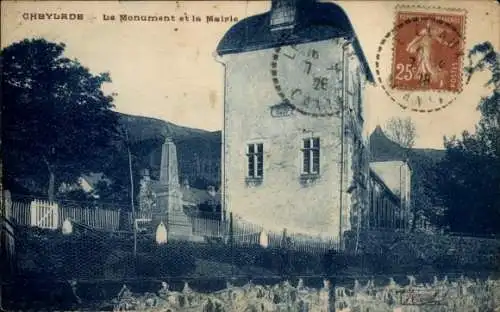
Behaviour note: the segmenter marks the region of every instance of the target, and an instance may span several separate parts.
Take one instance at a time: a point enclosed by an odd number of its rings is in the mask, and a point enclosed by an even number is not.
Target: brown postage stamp
[[[457,14],[400,11],[396,15],[396,23],[403,26],[397,28],[394,34],[394,52],[392,74],[392,88],[406,90],[428,90],[460,92],[462,86],[461,71],[463,60],[463,36],[465,25],[465,16]]]
[[[400,5],[396,7],[394,26],[382,39],[378,47],[376,58],[376,81],[390,99],[402,108],[417,112],[429,112],[438,111],[450,105],[461,93],[466,83],[463,78],[466,23],[466,11],[450,8]]]

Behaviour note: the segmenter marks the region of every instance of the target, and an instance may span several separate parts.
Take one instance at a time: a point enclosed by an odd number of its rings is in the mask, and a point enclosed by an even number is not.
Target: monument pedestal
[[[157,203],[155,211],[153,213],[153,217],[152,224],[155,229],[162,221],[167,228],[168,238],[174,240],[180,239],[185,240],[193,236],[192,228],[192,224],[189,218],[182,208],[182,193],[174,187],[170,187],[167,185],[160,185],[157,189]]]

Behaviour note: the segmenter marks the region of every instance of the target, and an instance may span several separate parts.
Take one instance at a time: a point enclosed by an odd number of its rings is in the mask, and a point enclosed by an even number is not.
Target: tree
[[[481,98],[477,108],[481,113],[481,117],[476,129],[475,133],[463,132],[460,138],[455,137],[445,138],[446,155],[439,167],[437,187],[442,201],[447,208],[445,219],[451,230],[457,232],[480,233],[485,234],[500,233],[500,174],[500,133],[499,129],[500,121],[500,55],[488,41],[474,46],[469,53],[470,64],[466,69],[469,80],[475,72],[487,70],[491,73],[491,77],[484,86],[492,88],[492,92],[489,96]]]
[[[81,174],[95,169],[96,161],[101,155],[102,151],[109,147],[116,135],[117,118],[113,109],[113,97],[104,94],[101,88],[104,83],[111,81],[108,73],[94,75],[77,61],[63,56],[65,44],[49,42],[43,39],[26,39],[8,46],[1,51],[3,65],[2,88],[3,93],[2,104],[2,123],[5,170],[11,181],[17,181],[21,178],[27,179],[47,193],[49,200],[53,200],[58,186],[61,182],[74,183]]]
[[[415,143],[416,135],[416,129],[415,125],[413,121],[410,117],[405,118],[397,117],[393,117],[388,120],[385,126],[385,132],[391,140],[399,144],[403,147],[407,149],[412,149]]]

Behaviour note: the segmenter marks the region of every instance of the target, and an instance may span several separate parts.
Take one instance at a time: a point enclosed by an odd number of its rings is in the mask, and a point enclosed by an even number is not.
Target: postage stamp
[[[396,15],[396,24],[403,26],[397,28],[394,35],[394,51],[392,75],[392,85],[394,89],[411,90],[427,90],[459,92],[462,86],[462,76],[460,71],[463,63],[464,48],[462,39],[465,25],[465,16],[453,14],[400,11]]]
[[[394,27],[386,33],[378,46],[376,68],[377,81],[388,97],[402,108],[417,112],[429,112],[438,111],[450,105],[462,91],[466,83],[463,78],[464,66],[464,54],[466,26],[466,10],[432,7],[400,5],[396,6]]]

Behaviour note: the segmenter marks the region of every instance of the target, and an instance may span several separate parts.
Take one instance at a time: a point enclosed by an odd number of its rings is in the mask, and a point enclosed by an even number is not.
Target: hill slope
[[[213,132],[181,126],[165,121],[153,118],[120,114],[120,122],[121,126],[128,130],[130,135],[130,139],[133,143],[133,153],[136,158],[138,169],[150,169],[152,177],[156,179],[159,175],[161,156],[161,151],[163,142],[166,136],[171,137],[177,147],[178,160],[181,179],[188,179],[190,183],[199,184],[220,184],[221,140],[221,131]]]

